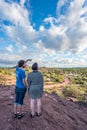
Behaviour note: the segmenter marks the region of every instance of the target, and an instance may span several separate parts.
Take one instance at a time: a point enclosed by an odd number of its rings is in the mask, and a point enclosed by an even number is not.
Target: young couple
[[[22,110],[23,102],[26,92],[27,88],[28,85],[28,91],[30,99],[30,110],[31,108],[30,117],[32,117],[33,118],[36,114],[36,116],[40,116],[41,114],[41,98],[43,94],[43,86],[44,84],[43,77],[42,73],[38,71],[38,64],[36,63],[35,62],[32,66],[32,72],[28,74],[27,80],[26,81],[26,76],[25,72],[23,68],[27,67],[26,66],[26,61],[22,60],[21,60],[18,62],[18,66],[16,68],[16,72],[15,70],[16,75],[16,79],[15,94],[16,95],[14,103],[14,110],[13,117],[15,118],[17,117],[19,119],[24,116],[25,112],[24,114]],[[34,109],[35,107],[35,100],[37,103],[37,111],[36,113]]]

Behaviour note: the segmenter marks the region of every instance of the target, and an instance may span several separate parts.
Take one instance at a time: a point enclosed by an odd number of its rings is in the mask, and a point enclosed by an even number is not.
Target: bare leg
[[[31,114],[34,115],[35,114],[34,110],[35,104],[35,99],[31,99],[30,104]]]
[[[41,113],[41,99],[39,99],[41,98],[37,99],[37,112],[40,113]]]
[[[22,113],[22,105],[18,105],[18,113]]]
[[[14,104],[14,114],[17,114],[17,106],[18,108],[17,104]]]

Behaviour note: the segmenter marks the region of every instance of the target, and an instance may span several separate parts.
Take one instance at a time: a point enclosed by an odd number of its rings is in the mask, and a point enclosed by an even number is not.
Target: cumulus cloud
[[[23,0],[20,0],[20,5],[23,6],[25,5],[23,4],[27,1]]]
[[[14,51],[13,50],[13,47],[10,43],[10,45],[6,47],[6,50],[10,52]]]
[[[69,41],[68,47],[70,48],[68,49],[75,49],[77,51],[82,51],[86,46],[87,48],[86,41],[87,29],[84,28],[87,26],[87,22],[85,22],[84,17],[82,19],[81,15],[82,15],[84,11],[87,11],[87,6],[85,9],[82,7],[84,3],[84,0],[74,0],[74,2],[73,0],[67,10],[67,12],[62,19],[62,16],[60,20],[61,21],[63,22],[60,22],[64,24],[62,25],[68,29],[65,31],[65,35],[66,34]]]
[[[30,18],[29,20],[30,11],[25,8],[24,5],[26,1],[25,0],[21,0],[19,4],[15,2],[11,2],[9,3],[2,0],[0,2],[0,18],[2,22],[3,23],[3,21],[9,22],[10,26],[8,26],[4,24],[2,24],[1,29],[0,27],[0,31],[2,29],[10,39],[14,42],[15,42],[16,46],[18,47],[19,51],[20,52],[24,51],[27,47],[27,50],[32,44],[33,46],[33,42],[35,42],[37,40],[38,34],[33,28],[30,24]]]
[[[86,0],[58,0],[56,12],[57,13],[57,17],[47,17],[43,20],[43,24],[41,25],[40,26],[39,31],[36,31],[31,24],[30,18],[31,12],[30,10],[25,7],[26,0],[22,0],[18,3],[9,1],[10,2],[5,2],[4,0],[0,0],[0,30],[1,32],[5,32],[6,36],[10,38],[18,49],[18,53],[16,56],[15,54],[11,56],[10,53],[13,52],[14,48],[11,44],[5,47],[6,51],[10,52],[8,54],[4,53],[3,59],[1,59],[2,63],[5,63],[6,58],[8,55],[9,63],[15,61],[16,63],[17,59],[23,58],[26,59],[29,55],[30,59],[32,57],[34,61],[38,61],[41,65],[52,66],[53,62],[54,66],[58,66],[59,64],[63,65],[67,65],[67,64],[71,66],[78,65],[86,65],[86,62],[85,62],[87,54],[87,49],[86,51],[87,45],[86,43],[87,39],[87,6],[83,6],[85,1]],[[47,27],[46,29],[45,25],[49,25],[48,29]],[[4,39],[0,38],[0,42]],[[64,11],[61,12],[61,11],[64,7]],[[80,63],[79,60],[80,58],[82,58]],[[4,23],[5,22],[9,23],[8,24],[8,25]],[[0,58],[2,54],[0,52]],[[28,0],[28,4],[29,4],[29,0]]]
[[[9,21],[13,23],[11,24],[18,25],[22,25],[20,26],[29,25],[30,24],[28,18],[29,13],[28,13],[26,9],[17,3],[7,3],[2,0],[0,2],[0,18],[2,18],[2,20],[9,20]]]
[[[50,28],[48,30],[41,26],[40,29],[41,32],[43,36],[42,43],[43,41],[43,47],[53,49],[56,51],[71,50],[71,52],[80,52],[86,48],[87,46],[86,42],[87,40],[87,28],[86,30],[87,22],[85,21],[85,17],[82,17],[82,16],[86,11],[87,13],[87,7],[83,7],[84,1],[85,0],[70,0],[72,1],[64,0],[59,0],[57,6],[57,12],[58,18],[49,17],[44,20],[44,22],[49,23],[50,23]],[[65,9],[66,7],[65,14],[61,13],[61,9],[64,5]]]
[[[11,67],[17,64],[18,60],[22,59],[22,56],[20,56],[16,54],[11,54],[11,55],[7,53],[6,54],[5,52],[1,54],[0,52],[0,65],[4,67],[5,66],[11,66]]]

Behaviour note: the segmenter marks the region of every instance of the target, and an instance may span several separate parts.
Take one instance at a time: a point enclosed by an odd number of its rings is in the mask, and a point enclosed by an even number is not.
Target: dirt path
[[[50,89],[54,87],[58,87],[59,91],[60,90],[63,88],[61,87],[70,83],[68,82],[70,82],[68,78],[65,78],[65,81],[63,83],[59,83],[47,85],[44,86],[44,88],[49,88]]]

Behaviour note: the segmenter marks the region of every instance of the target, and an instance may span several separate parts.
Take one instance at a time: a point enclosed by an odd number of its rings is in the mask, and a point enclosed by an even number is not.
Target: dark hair
[[[18,60],[18,67],[22,67],[24,65],[25,61],[24,60],[20,60],[19,62]]]
[[[38,64],[36,63],[35,62],[32,66],[32,70],[38,70]]]

